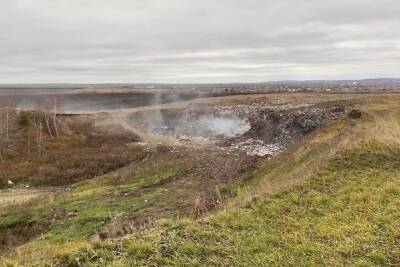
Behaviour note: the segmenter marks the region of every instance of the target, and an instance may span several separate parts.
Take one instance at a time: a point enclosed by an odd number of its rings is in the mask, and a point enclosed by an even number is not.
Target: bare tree
[[[11,102],[6,103],[0,104],[0,157],[3,158],[8,145],[11,133],[11,130],[15,132],[16,120],[17,115],[16,114],[16,105]]]
[[[38,152],[40,153],[42,150],[42,122],[40,121],[39,120],[38,136]]]
[[[57,117],[57,112],[58,100],[56,96],[55,96],[52,98],[53,102],[53,125],[55,130],[55,134],[57,138],[59,136],[57,122],[56,115]]]
[[[38,112],[34,114],[33,120],[35,128],[36,142],[36,148],[39,153],[42,151],[42,122],[40,118],[40,112],[39,114]]]
[[[6,111],[6,137],[5,135],[7,141],[9,137],[9,111],[10,113],[9,109],[9,106],[7,106],[6,109],[5,113]]]
[[[27,153],[30,154],[30,141],[31,143],[30,139],[31,141],[29,134],[28,136],[27,139],[28,137],[27,144]]]
[[[55,138],[54,137],[51,130],[49,120],[48,116],[49,118],[49,116],[47,112],[48,111],[44,111],[44,115],[45,119],[48,132],[51,138]]]
[[[57,113],[58,99],[55,97],[53,97],[49,99],[40,104],[39,108],[44,114],[45,121],[48,133],[51,138],[58,137],[59,135],[57,123]]]

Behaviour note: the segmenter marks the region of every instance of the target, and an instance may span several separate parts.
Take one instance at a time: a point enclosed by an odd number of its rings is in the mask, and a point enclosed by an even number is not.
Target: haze
[[[0,83],[53,83],[168,82],[251,82],[293,79],[352,79],[382,77],[398,77],[400,66],[400,2],[395,0],[339,0],[335,1],[301,0],[284,0],[280,1],[262,0],[222,0],[218,1],[170,0],[116,0],[112,1],[100,0],[2,0],[0,10]]]

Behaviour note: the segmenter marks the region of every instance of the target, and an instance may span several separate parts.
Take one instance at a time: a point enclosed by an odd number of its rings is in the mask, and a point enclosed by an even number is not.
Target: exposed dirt
[[[345,111],[345,107],[352,103],[341,101],[320,103],[304,103],[275,105],[259,103],[238,104],[232,105],[202,106],[189,107],[180,109],[168,109],[137,112],[126,115],[124,121],[132,127],[159,137],[170,138],[190,145],[194,143],[215,144],[220,148],[243,151],[250,155],[255,155],[265,157],[271,157],[286,149],[290,145],[314,130],[327,124],[342,115]]]
[[[31,221],[28,223],[17,223],[12,225],[8,225],[5,227],[0,226],[0,252],[9,248],[20,245],[34,238],[47,230],[49,223],[39,223],[35,221]]]
[[[21,204],[34,198],[56,194],[61,192],[65,189],[62,187],[47,187],[43,188],[32,188],[14,189],[4,190],[0,191],[0,207],[3,206],[14,204]]]
[[[121,173],[113,179],[114,185],[122,184],[130,179],[132,171],[136,168],[146,167],[149,168],[159,168],[165,166],[173,166],[177,164],[182,164],[185,166],[183,171],[178,175],[169,178],[160,182],[133,192],[128,191],[123,192],[124,196],[129,196],[133,195],[138,196],[162,190],[166,200],[161,203],[150,204],[144,208],[127,213],[118,218],[115,218],[108,223],[99,234],[100,239],[122,236],[128,233],[135,231],[139,228],[148,227],[156,219],[167,216],[181,214],[189,215],[197,217],[203,215],[211,209],[218,205],[227,197],[232,196],[230,184],[244,177],[257,167],[259,163],[259,159],[253,156],[249,156],[244,153],[233,153],[213,148],[205,148],[201,149],[197,148],[180,146],[173,147],[169,147],[161,145],[157,150],[152,152],[151,156],[144,161],[134,166],[132,170],[126,169],[124,173]]]

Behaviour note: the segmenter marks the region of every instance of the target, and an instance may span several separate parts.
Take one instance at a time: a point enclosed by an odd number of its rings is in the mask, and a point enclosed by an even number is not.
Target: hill
[[[116,210],[132,212],[146,206],[149,201],[163,202],[165,206],[156,206],[161,210],[174,203],[173,196],[185,197],[179,194],[170,195],[156,189],[173,177],[184,176],[198,169],[183,157],[177,161],[167,161],[160,165],[141,165],[133,171],[138,179],[128,180],[125,175],[131,175],[132,170],[126,168],[73,185],[69,194],[63,199],[52,198],[46,203],[36,200],[30,203],[9,207],[1,212],[2,218],[1,225],[31,225],[32,229],[49,226],[35,223],[45,222],[54,211],[54,207],[64,207],[65,212],[57,215],[67,219],[52,224],[48,232],[41,236],[34,236],[22,245],[4,254],[4,261],[8,264],[36,265],[51,264],[58,266],[142,266],[194,265],[257,266],[266,265],[400,265],[400,212],[398,208],[400,201],[400,120],[399,95],[369,95],[360,97],[358,104],[362,114],[361,118],[343,117],[294,144],[287,150],[269,161],[265,161],[258,167],[247,170],[237,182],[226,186],[222,192],[229,192],[213,212],[203,212],[197,216],[166,216],[154,221],[143,221],[127,234],[95,238],[92,234],[93,226],[106,220],[117,228],[122,222],[112,214]],[[136,193],[125,195],[127,189]],[[180,184],[173,184],[171,190]]]

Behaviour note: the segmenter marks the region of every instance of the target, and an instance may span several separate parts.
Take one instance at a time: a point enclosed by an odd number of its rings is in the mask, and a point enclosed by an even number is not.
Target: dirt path
[[[40,188],[18,189],[13,189],[1,190],[0,193],[0,207],[9,205],[14,204],[19,204],[27,201],[37,197],[46,196],[57,193],[58,192],[60,192],[64,189],[61,187],[48,187],[44,188]]]

